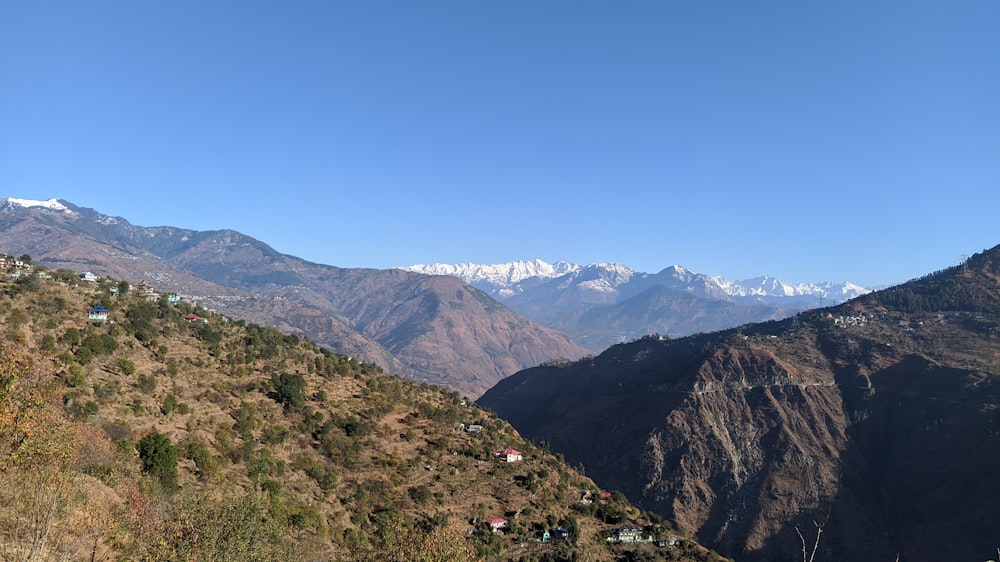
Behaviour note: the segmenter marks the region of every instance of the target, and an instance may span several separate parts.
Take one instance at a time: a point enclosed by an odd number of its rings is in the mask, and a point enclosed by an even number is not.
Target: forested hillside
[[[117,280],[81,281],[76,272],[31,267],[29,256],[3,260],[4,280],[0,282],[0,328],[5,336],[0,356],[0,526],[0,560],[612,560],[616,559],[713,560],[719,557],[628,504],[623,495],[607,493],[545,449],[521,438],[507,423],[465,401],[456,393],[385,374],[378,366],[327,351],[302,338],[217,315],[190,302]],[[641,543],[618,544],[626,528],[638,529]],[[497,452],[510,448],[521,455],[498,458]]]

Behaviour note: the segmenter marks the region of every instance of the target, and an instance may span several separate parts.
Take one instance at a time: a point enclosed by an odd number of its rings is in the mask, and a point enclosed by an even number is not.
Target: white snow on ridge
[[[473,285],[486,285],[506,296],[521,292],[515,288],[517,284],[525,280],[534,278],[549,279],[561,276],[580,269],[578,265],[562,261],[551,264],[539,259],[528,261],[515,261],[498,264],[481,264],[465,263],[454,265],[438,263],[432,264],[420,264],[399,268],[404,270],[431,275],[447,275],[457,277]]]
[[[648,276],[619,263],[597,263],[584,266],[561,261],[551,264],[538,259],[529,261],[516,261],[499,264],[480,264],[466,263],[454,265],[445,264],[415,265],[399,269],[426,274],[455,276],[504,299],[520,293],[542,281],[561,277],[560,288],[565,289],[577,286],[585,292],[610,295],[617,293],[619,287]],[[869,292],[869,290],[851,283],[794,283],[767,276],[738,281],[734,281],[721,276],[712,276],[696,273],[674,264],[656,275],[670,277],[687,286],[687,291],[716,298],[750,299],[755,301],[791,298],[811,298],[828,299],[827,304],[839,303]]]
[[[68,213],[72,213],[74,212],[59,202],[59,200],[54,198],[45,201],[17,198],[8,198],[4,199],[11,204],[23,207],[40,207],[58,211],[62,211]]]

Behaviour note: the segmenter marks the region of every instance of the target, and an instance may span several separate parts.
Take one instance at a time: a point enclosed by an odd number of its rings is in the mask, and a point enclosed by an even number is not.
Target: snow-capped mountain
[[[400,268],[408,271],[432,275],[445,275],[457,277],[493,296],[504,299],[523,292],[526,288],[538,285],[547,280],[562,276],[580,269],[578,265],[562,261],[551,264],[539,259],[528,261],[515,261],[498,264],[478,264],[466,263],[453,265],[437,263],[433,264],[419,264]]]
[[[869,292],[869,290],[849,282],[796,283],[766,276],[737,281],[721,276],[712,276],[693,272],[677,265],[670,266],[655,274],[638,272],[625,265],[616,263],[597,263],[584,266],[564,261],[551,264],[539,259],[525,261],[514,261],[498,264],[420,264],[399,268],[409,271],[432,275],[447,275],[457,277],[496,297],[505,300],[558,278],[557,288],[565,290],[575,287],[581,296],[591,295],[590,302],[613,302],[623,296],[635,295],[655,285],[664,285],[703,297],[752,303],[798,300],[809,301],[813,306],[837,304]]]
[[[869,291],[852,283],[793,283],[766,276],[740,281],[696,273],[674,264],[655,274],[638,272],[621,263],[600,263],[583,266],[566,262],[551,264],[539,260],[487,265],[466,263],[457,265],[436,264],[411,266],[403,269],[428,274],[456,276],[499,299],[512,309],[542,324],[565,332],[581,345],[597,351],[614,343],[652,333],[680,336],[696,332],[723,329],[744,323],[782,318],[804,309],[837,304]]]
[[[40,207],[69,214],[73,214],[74,212],[57,199],[44,200],[46,201],[17,198],[5,198],[0,200],[0,205],[24,207]]]
[[[618,301],[619,288],[630,283],[637,274],[634,270],[624,265],[616,263],[598,263],[582,267],[558,278],[553,288],[562,291],[574,291],[582,302],[594,304],[608,304]],[[642,276],[646,274],[638,274]]]
[[[672,266],[651,277],[652,284],[662,284],[704,297],[715,298],[746,304],[763,303],[789,306],[794,304],[807,308],[837,304],[869,292],[869,290],[849,282],[839,283],[826,282],[818,283],[803,283],[789,282],[767,276],[735,281],[722,276],[711,276],[692,272],[678,266]]]

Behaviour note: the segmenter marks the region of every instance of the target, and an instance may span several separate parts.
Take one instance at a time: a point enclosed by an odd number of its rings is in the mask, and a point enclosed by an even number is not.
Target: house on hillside
[[[491,531],[496,532],[507,527],[508,525],[508,520],[503,518],[495,518],[487,521]]]
[[[515,449],[508,447],[501,451],[495,452],[494,457],[500,460],[508,463],[522,461],[523,459],[523,454]]]
[[[622,527],[613,530],[607,538],[607,542],[620,543],[631,543],[644,542],[643,529],[639,527]]]
[[[96,275],[90,272],[84,272],[79,274],[80,280],[88,282],[96,282],[98,279]]]
[[[108,319],[109,311],[102,306],[98,305],[90,309],[88,313],[88,319],[96,321],[107,321]]]

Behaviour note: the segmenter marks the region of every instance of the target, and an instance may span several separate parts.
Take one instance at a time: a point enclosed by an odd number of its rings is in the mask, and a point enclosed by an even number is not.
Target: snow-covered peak
[[[735,298],[745,298],[755,300],[770,300],[789,297],[818,299],[819,303],[836,304],[867,293],[869,290],[848,282],[838,284],[829,282],[817,283],[801,283],[789,282],[767,276],[757,277],[740,281],[732,281],[720,276],[709,278],[728,295]]]
[[[632,268],[619,263],[595,263],[582,268],[579,273],[579,277],[589,277],[592,279],[600,279],[613,287],[629,282],[636,273]]]
[[[62,212],[69,214],[74,212],[64,205],[57,199],[53,198],[46,201],[17,198],[7,198],[2,200],[14,206],[27,207],[39,207]]]
[[[869,292],[865,288],[849,283],[794,283],[768,276],[763,276],[736,282],[721,276],[712,276],[693,272],[678,265],[671,266],[654,275],[638,272],[620,263],[598,263],[582,266],[562,261],[551,264],[540,259],[493,264],[421,264],[400,268],[418,273],[458,277],[497,298],[504,299],[520,294],[550,280],[557,279],[558,289],[567,290],[573,287],[590,295],[602,294],[601,299],[607,299],[623,290],[629,295],[654,284],[665,284],[673,288],[706,297],[729,300],[778,303],[796,300],[827,304],[836,304]]]
[[[409,271],[432,275],[447,275],[457,277],[497,297],[505,298],[521,292],[525,289],[521,284],[526,282],[535,284],[579,270],[580,266],[562,260],[552,264],[539,259],[523,261],[514,261],[497,264],[475,264],[471,263],[453,264],[420,264],[399,268]]]
[[[576,265],[561,261],[551,264],[539,259],[527,261],[514,261],[497,264],[475,264],[471,263],[451,264],[436,263],[432,264],[420,264],[399,268],[409,271],[434,275],[448,275],[461,278],[467,282],[489,281],[501,284],[514,284],[529,278],[536,277],[554,278],[578,269]]]

